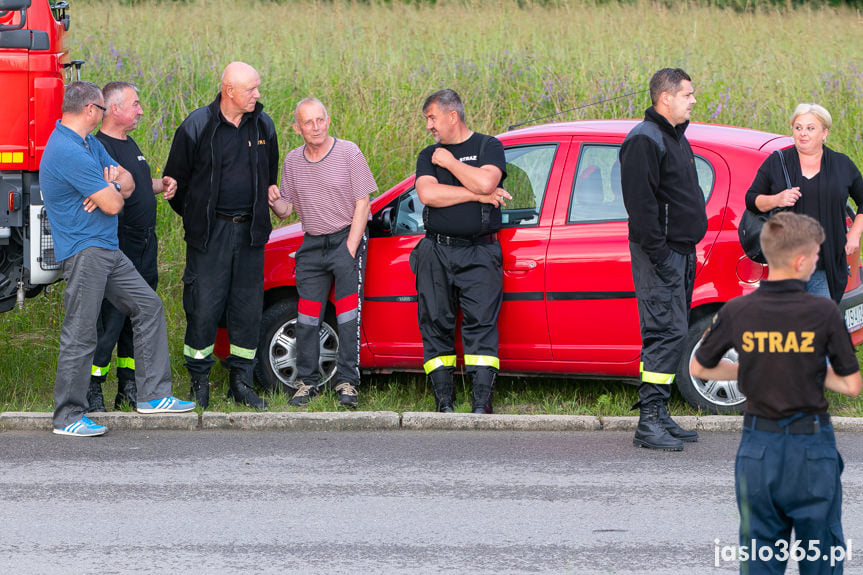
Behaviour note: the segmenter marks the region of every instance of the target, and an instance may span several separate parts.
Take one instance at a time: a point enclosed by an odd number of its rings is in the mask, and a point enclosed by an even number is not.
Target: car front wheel
[[[681,361],[676,378],[678,389],[683,397],[691,406],[711,414],[732,414],[741,412],[746,400],[745,396],[740,392],[737,381],[705,380],[692,376],[689,372],[689,364],[696,351],[701,346],[701,337],[711,324],[714,314],[710,314],[697,320],[690,326],[686,339],[686,346]],[[737,351],[732,348],[722,357],[736,363],[738,359]]]
[[[275,391],[291,392],[297,388],[297,349],[296,344],[297,300],[292,298],[279,301],[266,309],[262,315],[261,330],[261,337],[258,348],[255,372],[258,380],[263,388]],[[320,352],[319,365],[322,383],[327,383],[335,373],[337,364],[339,340],[331,317],[324,317],[319,334],[319,348]]]

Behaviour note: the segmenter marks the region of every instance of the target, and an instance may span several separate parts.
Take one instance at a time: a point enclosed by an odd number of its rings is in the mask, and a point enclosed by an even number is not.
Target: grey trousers
[[[165,316],[161,300],[121,251],[89,246],[61,263],[66,286],[64,295],[65,315],[61,331],[59,354],[55,384],[53,424],[55,428],[62,428],[80,419],[88,408],[86,396],[90,380],[92,359],[97,345],[97,322],[103,297],[131,319],[135,352],[138,401],[149,401],[171,395],[171,374]]]

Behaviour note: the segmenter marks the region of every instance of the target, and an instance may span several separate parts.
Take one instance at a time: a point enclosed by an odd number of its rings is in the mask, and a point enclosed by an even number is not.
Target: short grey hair
[[[62,113],[79,114],[89,105],[94,103],[98,104],[102,94],[100,89],[95,83],[84,81],[79,81],[69,84],[66,88],[62,108]]]
[[[298,112],[301,107],[307,104],[313,103],[318,105],[322,108],[325,119],[329,116],[326,108],[322,102],[316,98],[309,96],[311,97],[306,97],[299,101],[296,106],[293,114],[295,123],[299,124],[299,119]]]
[[[106,84],[102,89],[105,106],[108,107],[113,104],[120,104],[121,102],[124,91],[129,88],[133,89],[137,94],[137,88],[133,83],[122,81],[113,81]]]
[[[793,112],[791,117],[790,124],[792,127],[799,116],[811,113],[819,120],[825,130],[831,129],[832,125],[832,118],[829,112],[823,107],[814,103],[799,103]]]
[[[443,89],[435,92],[428,96],[425,101],[422,108],[424,114],[432,104],[436,104],[442,111],[447,112],[456,111],[459,119],[462,123],[466,123],[465,116],[465,110],[464,105],[458,93],[451,89]]]

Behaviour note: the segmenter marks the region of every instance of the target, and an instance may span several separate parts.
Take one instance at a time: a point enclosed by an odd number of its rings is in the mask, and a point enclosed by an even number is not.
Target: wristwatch
[[[111,183],[114,187],[118,193],[121,192],[121,185],[117,180],[111,182]]]

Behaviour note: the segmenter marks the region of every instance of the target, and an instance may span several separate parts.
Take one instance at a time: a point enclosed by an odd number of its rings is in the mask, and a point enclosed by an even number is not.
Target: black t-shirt
[[[449,171],[433,164],[431,159],[435,149],[441,146],[451,152],[456,159],[471,166],[495,165],[502,173],[500,185],[506,177],[506,162],[503,146],[497,138],[477,133],[473,133],[468,139],[461,143],[452,145],[435,144],[424,149],[420,152],[417,162],[416,177],[427,176],[435,177],[440,184],[456,186],[462,185]],[[454,236],[469,237],[483,233],[482,222],[482,203],[474,201],[441,208],[426,207],[426,227],[427,231]],[[501,215],[500,208],[492,208],[490,212],[488,231],[498,231],[501,226]]]
[[[820,172],[811,178],[802,177],[800,188],[801,196],[798,202],[799,205],[795,205],[795,212],[807,215],[813,218],[817,221],[821,222],[820,198],[820,178],[821,174]],[[824,246],[822,242],[819,254],[819,259],[817,263],[817,269],[824,270]]]
[[[231,215],[243,215],[251,213],[254,200],[253,181],[250,159],[251,143],[249,136],[250,114],[245,114],[242,118],[238,127],[226,121],[220,112],[220,123],[216,130],[214,145],[221,148],[220,184],[216,208],[216,212]]]
[[[150,167],[134,140],[129,136],[124,140],[113,138],[100,131],[95,136],[104,146],[113,159],[131,174],[135,183],[135,189],[125,203],[122,211],[119,215],[118,222],[119,226],[127,226],[143,228],[154,228],[156,224],[156,199],[154,195]]]
[[[803,280],[783,280],[779,281],[762,281],[760,287],[752,294],[731,300],[719,311],[696,353],[697,360],[705,367],[715,367],[726,351],[734,347],[739,357],[739,388],[747,397],[746,412],[771,419],[782,419],[798,413],[826,413],[829,405],[823,393],[826,370],[826,357],[837,374],[843,376],[855,373],[859,368],[854,349],[838,306],[830,299],[805,292]]]

